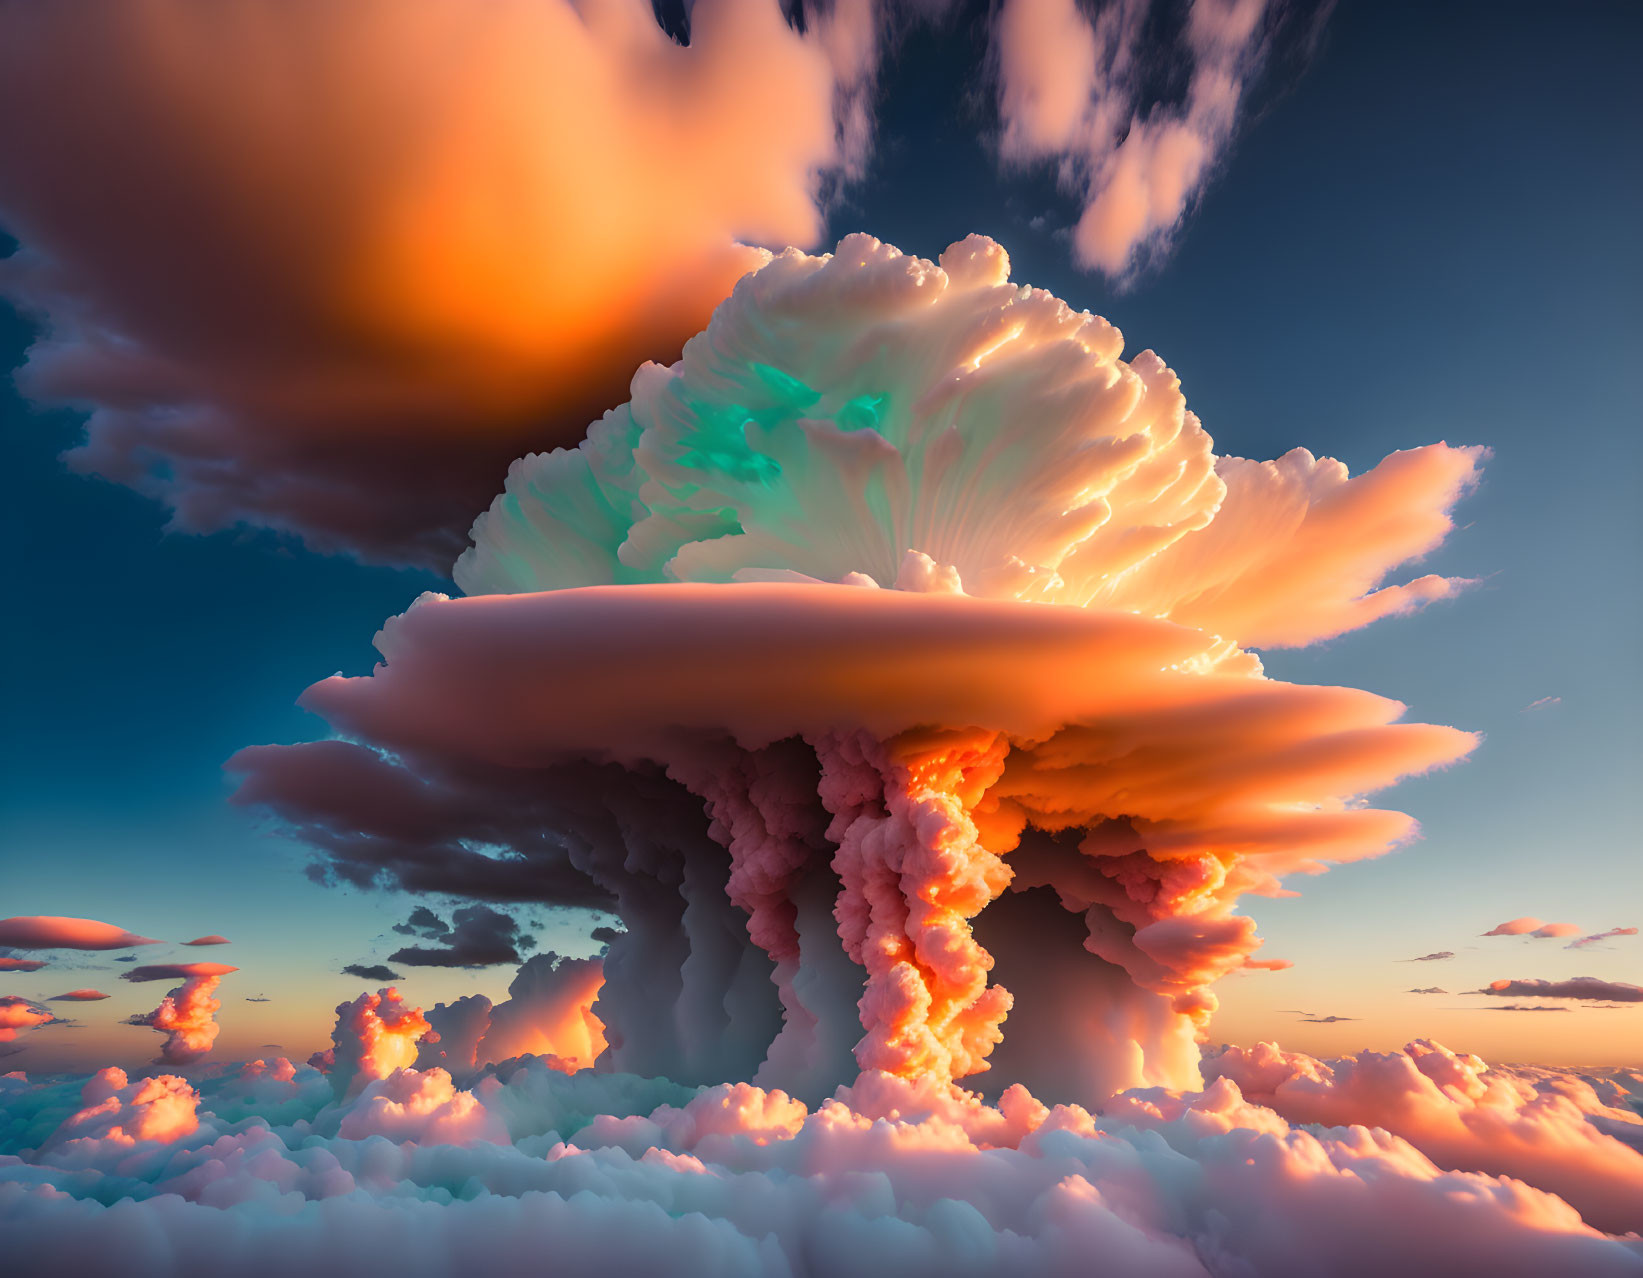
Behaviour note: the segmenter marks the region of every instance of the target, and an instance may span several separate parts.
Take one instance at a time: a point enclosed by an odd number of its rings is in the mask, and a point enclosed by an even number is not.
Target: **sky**
[[[1264,654],[1270,675],[1370,690],[1408,704],[1412,718],[1482,733],[1468,761],[1400,784],[1389,801],[1418,818],[1424,837],[1401,852],[1291,882],[1299,897],[1243,902],[1284,971],[1244,971],[1221,981],[1212,1038],[1324,1054],[1432,1037],[1491,1059],[1584,1064],[1643,1063],[1638,1009],[1582,1007],[1554,1017],[1504,1011],[1460,994],[1500,979],[1637,981],[1643,953],[1636,935],[1570,951],[1567,940],[1481,934],[1519,916],[1572,924],[1584,935],[1637,924],[1643,884],[1632,792],[1640,763],[1637,556],[1643,545],[1636,359],[1643,252],[1632,229],[1643,200],[1643,165],[1626,132],[1643,107],[1632,66],[1643,22],[1634,6],[1586,6],[1579,22],[1540,7],[1342,4],[1249,89],[1235,134],[1167,248],[1123,279],[1079,263],[1074,236],[1081,205],[1046,165],[1000,172],[998,114],[985,76],[988,22],[974,12],[902,31],[879,65],[873,146],[830,195],[813,248],[860,230],[926,258],[974,231],[1006,246],[1014,275],[1107,318],[1124,332],[1126,358],[1151,347],[1173,367],[1219,453],[1269,459],[1300,445],[1364,471],[1390,451],[1441,441],[1490,449],[1480,486],[1456,508],[1457,529],[1421,570],[1476,580],[1450,600],[1313,646]],[[451,589],[436,570],[373,566],[250,526],[205,533],[169,528],[162,503],[102,478],[70,472],[58,456],[81,440],[83,415],[6,390],[0,409],[6,538],[13,547],[13,621],[5,627],[0,915],[68,915],[106,920],[173,943],[216,932],[233,944],[205,952],[241,969],[225,980],[218,1054],[237,1059],[278,1044],[294,1058],[322,1046],[330,1009],[362,988],[343,965],[379,963],[404,940],[390,930],[420,904],[449,915],[451,902],[318,884],[303,874],[307,850],[230,805],[222,763],[240,747],[323,736],[326,726],[294,704],[301,690],[333,672],[369,673],[373,633],[426,589]],[[106,987],[115,996],[26,1041],[30,1070],[146,1059],[153,1031],[117,1023],[152,1006],[155,986],[124,986],[108,954],[63,955],[40,973],[6,973],[5,992],[46,999],[72,984]],[[423,1005],[474,992],[500,998],[513,966],[413,970],[400,985]],[[525,915],[541,949],[591,955],[590,913],[536,908]],[[21,364],[36,329],[13,311],[0,328],[7,365]],[[776,211],[769,228],[804,233],[803,218]],[[141,962],[183,961],[189,950],[153,948]],[[132,214],[137,238],[166,232]]]

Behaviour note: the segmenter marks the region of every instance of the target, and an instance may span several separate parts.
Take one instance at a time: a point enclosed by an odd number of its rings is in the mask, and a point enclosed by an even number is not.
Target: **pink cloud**
[[[59,916],[21,916],[0,920],[0,945],[16,949],[56,949],[103,950],[118,949],[161,943],[115,926],[94,920]]]
[[[46,960],[28,959],[6,955],[0,955],[0,972],[13,971],[32,972],[47,966]]]
[[[76,989],[53,997],[48,1001],[92,1002],[108,999],[110,995],[91,988]]]
[[[1539,709],[1548,708],[1561,704],[1561,697],[1549,696],[1534,701],[1525,706],[1521,712],[1527,712]]]
[[[1643,1124],[1615,1096],[1602,1099],[1588,1082],[1567,1076],[1547,1087],[1491,1069],[1476,1056],[1455,1053],[1428,1040],[1417,1040],[1398,1053],[1363,1052],[1340,1060],[1322,1061],[1264,1043],[1252,1049],[1228,1048],[1206,1058],[1205,1077],[1231,1079],[1249,1101],[1270,1107],[1290,1122],[1378,1127],[1404,1138],[1441,1167],[1517,1177],[1567,1199],[1592,1224],[1616,1233],[1643,1227],[1643,1153],[1593,1126],[1591,1116],[1616,1124],[1635,1138],[1643,1137]]]
[[[204,946],[221,945],[230,943],[226,938],[219,935],[211,934],[182,943],[188,946]]]
[[[1547,923],[1537,918],[1525,916],[1502,923],[1480,935],[1487,936],[1509,936],[1526,935],[1538,938],[1556,938],[1580,935],[1580,930],[1577,926],[1567,923]]]

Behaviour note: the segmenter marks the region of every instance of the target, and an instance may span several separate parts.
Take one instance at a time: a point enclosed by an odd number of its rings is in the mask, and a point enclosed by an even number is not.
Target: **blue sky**
[[[1295,969],[1224,982],[1220,1038],[1276,1037],[1305,1050],[1391,1045],[1428,1032],[1489,1057],[1643,1060],[1635,1013],[1586,1010],[1554,1019],[1446,1011],[1399,991],[1435,981],[1460,990],[1497,977],[1638,977],[1638,937],[1587,951],[1476,934],[1517,914],[1574,922],[1589,931],[1639,923],[1643,870],[1637,847],[1639,554],[1643,549],[1639,391],[1642,163],[1634,135],[1643,100],[1635,65],[1643,15],[1634,5],[1582,6],[1583,21],[1529,6],[1340,5],[1310,65],[1267,90],[1168,259],[1121,291],[1073,266],[1064,230],[1075,211],[1042,173],[1001,180],[976,128],[985,103],[973,75],[977,31],[914,31],[895,53],[870,172],[831,210],[830,237],[860,229],[927,257],[972,230],[994,235],[1011,251],[1015,275],[1115,321],[1132,353],[1151,346],[1173,366],[1220,452],[1267,458],[1299,444],[1363,470],[1389,451],[1442,439],[1492,448],[1482,487],[1459,508],[1460,528],[1426,570],[1480,579],[1458,599],[1309,650],[1268,656],[1278,677],[1362,686],[1409,703],[1413,717],[1483,731],[1485,744],[1460,768],[1405,784],[1394,799],[1423,822],[1425,841],[1401,854],[1301,883],[1302,899],[1253,903],[1270,954],[1295,960]],[[316,555],[264,533],[168,534],[161,507],[111,483],[67,474],[55,456],[78,436],[72,412],[35,413],[8,388],[0,404],[6,542],[12,549],[0,806],[1,914],[83,914],[178,940],[209,931],[230,935],[242,993],[275,993],[284,1010],[224,1014],[224,1045],[318,1046],[329,1006],[356,989],[337,967],[387,951],[371,943],[414,902],[316,886],[301,875],[302,852],[227,807],[220,763],[241,745],[307,739],[320,727],[292,703],[315,678],[369,669],[375,628],[438,579]],[[418,999],[503,989],[510,972],[417,974]],[[9,313],[0,324],[0,353],[15,366],[29,340],[29,324]],[[1358,1018],[1354,1025],[1298,1026],[1288,1007]],[[574,928],[562,920],[543,927],[543,946],[575,946]],[[1447,948],[1450,964],[1398,965],[1397,960]],[[145,1032],[129,1029],[132,1054],[150,1050]]]

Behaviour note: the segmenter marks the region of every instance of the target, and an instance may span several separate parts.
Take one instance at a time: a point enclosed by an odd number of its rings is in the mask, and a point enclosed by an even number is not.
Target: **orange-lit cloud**
[[[110,995],[91,988],[76,989],[53,997],[48,1001],[92,1002],[108,999]]]
[[[228,939],[219,935],[212,934],[199,937],[183,943],[188,946],[207,946],[229,944]]]
[[[214,994],[222,981],[220,975],[202,974],[188,977],[182,985],[168,993],[153,1012],[133,1016],[128,1023],[150,1027],[167,1035],[158,1060],[171,1065],[190,1065],[210,1053],[221,1028],[214,1020],[222,1005]]]
[[[45,960],[35,959],[27,959],[10,955],[0,955],[0,972],[10,972],[15,971],[30,972],[38,970],[48,965]]]
[[[52,1014],[28,1000],[17,996],[0,996],[0,1043],[14,1041],[20,1034],[56,1019]]]
[[[760,253],[746,244],[811,243],[820,230],[818,192],[825,177],[858,161],[866,139],[862,90],[876,63],[873,6],[849,2],[811,13],[801,35],[774,0],[702,0],[690,8],[688,47],[665,35],[646,0],[365,0],[340,6],[320,0],[105,0],[86,9],[16,3],[0,8],[0,222],[23,242],[0,286],[46,324],[20,375],[30,394],[92,407],[87,439],[69,461],[160,498],[181,527],[206,531],[245,520],[374,558],[447,567],[471,518],[526,447],[574,442],[646,358],[670,358]]]
[[[95,920],[56,916],[21,916],[0,920],[0,945],[16,949],[58,949],[101,950],[118,949],[161,943],[115,926]]]
[[[140,965],[121,974],[121,979],[132,982],[146,982],[164,980],[187,980],[211,977],[220,977],[241,970],[237,967],[220,963],[192,962],[193,963]]]

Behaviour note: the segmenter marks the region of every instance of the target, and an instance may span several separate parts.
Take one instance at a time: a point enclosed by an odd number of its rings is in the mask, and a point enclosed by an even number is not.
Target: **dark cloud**
[[[406,922],[393,925],[394,932],[409,936],[421,936],[427,938],[443,938],[450,934],[450,927],[430,909],[423,906],[419,906],[414,909]]]
[[[374,965],[350,964],[342,968],[342,974],[355,976],[365,980],[383,982],[402,979],[401,975],[380,964]]]
[[[1604,1001],[1619,1003],[1643,1003],[1643,986],[1602,980],[1594,977],[1582,976],[1559,981],[1537,979],[1497,980],[1485,988],[1467,992],[1502,997],[1528,997]]]
[[[617,936],[621,935],[621,930],[608,926],[600,926],[594,928],[591,933],[591,940],[601,944],[607,944],[615,940]]]
[[[453,916],[454,925],[438,946],[412,946],[401,948],[389,956],[389,961],[413,966],[478,967],[521,962],[520,951],[534,948],[534,939],[521,934],[518,922],[510,916],[485,905],[475,904],[457,909]]]
[[[1407,962],[1422,962],[1446,960],[1454,957],[1454,952],[1448,951],[1440,951],[1400,961]]]
[[[1308,1016],[1302,1018],[1303,1023],[1320,1024],[1328,1024],[1351,1021],[1359,1019],[1354,1017],[1334,1015],[1326,1016]]]
[[[244,1001],[256,1003],[267,1003],[273,1000],[263,996],[247,996]]]
[[[620,821],[599,808],[601,795],[619,795],[632,776],[615,767],[567,769],[553,779],[540,773],[464,775],[430,764],[414,771],[359,744],[334,740],[291,746],[257,746],[240,751],[226,763],[227,771],[245,776],[232,801],[265,811],[318,854],[308,873],[317,882],[367,889],[384,888],[497,902],[535,902],[612,909],[615,900],[572,864],[580,840],[562,832],[575,827],[574,817],[615,827]],[[641,793],[630,798],[657,812],[700,823],[701,803],[657,772],[645,779]]]
[[[1406,991],[1412,994],[1430,995],[1431,994],[1443,995],[1448,993],[1448,991],[1439,987],[1427,987],[1425,988],[1416,988]]]

